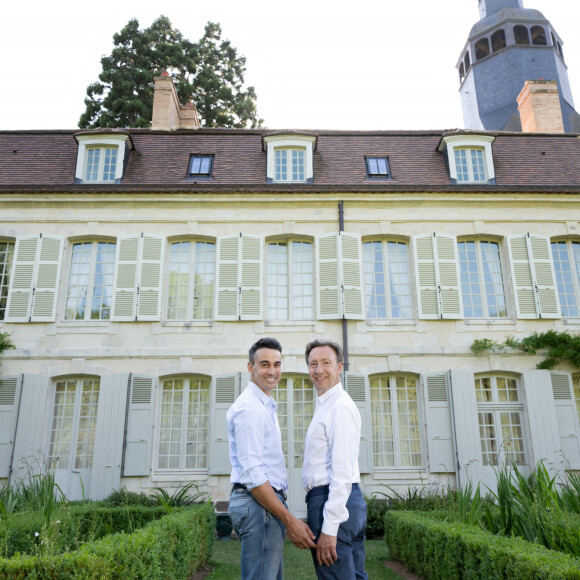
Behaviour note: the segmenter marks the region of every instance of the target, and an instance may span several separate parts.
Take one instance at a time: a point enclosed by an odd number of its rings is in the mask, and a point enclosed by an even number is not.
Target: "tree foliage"
[[[140,30],[138,19],[131,19],[121,31],[113,35],[114,47],[111,54],[101,58],[102,71],[98,81],[87,87],[86,108],[79,121],[79,128],[116,127],[149,127],[152,119],[154,77],[167,70],[172,77],[181,103],[195,102],[202,127],[257,127],[263,121],[257,117],[256,95],[253,87],[244,88],[245,57],[237,55],[237,51],[228,40],[222,40],[220,24],[207,22],[203,36],[196,44],[183,37],[182,33],[174,28],[167,16],[160,16],[150,27]]]

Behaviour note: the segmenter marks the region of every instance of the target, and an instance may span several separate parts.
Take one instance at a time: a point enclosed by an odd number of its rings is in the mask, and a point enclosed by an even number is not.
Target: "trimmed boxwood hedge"
[[[176,580],[187,579],[202,564],[207,561],[211,553],[214,538],[215,518],[213,507],[209,503],[182,509],[150,523],[143,528],[132,533],[111,534],[97,541],[85,544],[75,551],[49,556],[17,555],[10,559],[0,559],[0,580],[18,580],[22,579],[39,580],[75,579],[92,580],[96,578],[105,580],[112,579],[135,580],[145,578],[152,580],[172,578]]]
[[[516,578],[520,580],[580,580],[580,559],[533,544],[520,538],[496,536],[470,525],[439,521],[420,513],[404,511],[387,511],[385,515],[385,538],[392,558],[401,561],[409,568],[429,580],[478,580],[482,578],[489,580]]]

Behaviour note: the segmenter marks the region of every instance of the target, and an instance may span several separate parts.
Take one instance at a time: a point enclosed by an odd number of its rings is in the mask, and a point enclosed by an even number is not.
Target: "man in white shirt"
[[[293,516],[286,507],[287,475],[275,402],[271,395],[281,377],[281,345],[275,338],[262,338],[249,349],[248,370],[251,376],[250,382],[228,411],[227,416],[230,461],[232,465],[231,480],[233,484],[228,511],[235,530],[242,543],[241,566],[241,580],[283,580],[282,560],[285,530],[292,542],[299,548],[314,548],[314,535],[307,525]]]
[[[316,409],[306,435],[304,461],[302,473],[303,484],[307,492],[307,524],[317,537],[316,548],[311,550],[318,579],[355,580],[369,579],[365,569],[365,551],[364,544],[367,515],[367,505],[359,486],[360,476],[358,461],[361,427],[361,417],[356,405],[341,385],[340,376],[343,365],[343,355],[341,347],[332,341],[315,340],[307,345],[305,355],[311,379],[317,391]]]

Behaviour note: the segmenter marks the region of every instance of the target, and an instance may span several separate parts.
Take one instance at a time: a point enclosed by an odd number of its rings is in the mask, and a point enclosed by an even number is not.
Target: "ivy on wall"
[[[14,344],[11,341],[8,333],[0,333],[0,356],[5,350],[15,348]]]

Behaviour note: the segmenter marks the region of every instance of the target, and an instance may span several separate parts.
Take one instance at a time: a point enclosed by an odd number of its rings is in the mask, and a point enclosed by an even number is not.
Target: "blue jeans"
[[[231,492],[228,513],[232,520],[233,527],[242,543],[241,564],[241,580],[282,580],[283,576],[283,562],[282,564],[285,530],[283,524],[259,504],[247,490],[237,489]],[[281,497],[280,501],[284,503]]]
[[[366,502],[358,484],[353,484],[353,488],[346,505],[349,515],[348,520],[340,525],[338,530],[336,547],[338,558],[331,566],[318,565],[315,549],[311,549],[316,573],[319,580],[368,580],[368,576],[365,570],[365,549],[364,545],[367,516],[367,507]],[[328,498],[328,490],[320,494],[309,497],[307,508],[307,524],[318,539],[322,530],[324,505]]]

